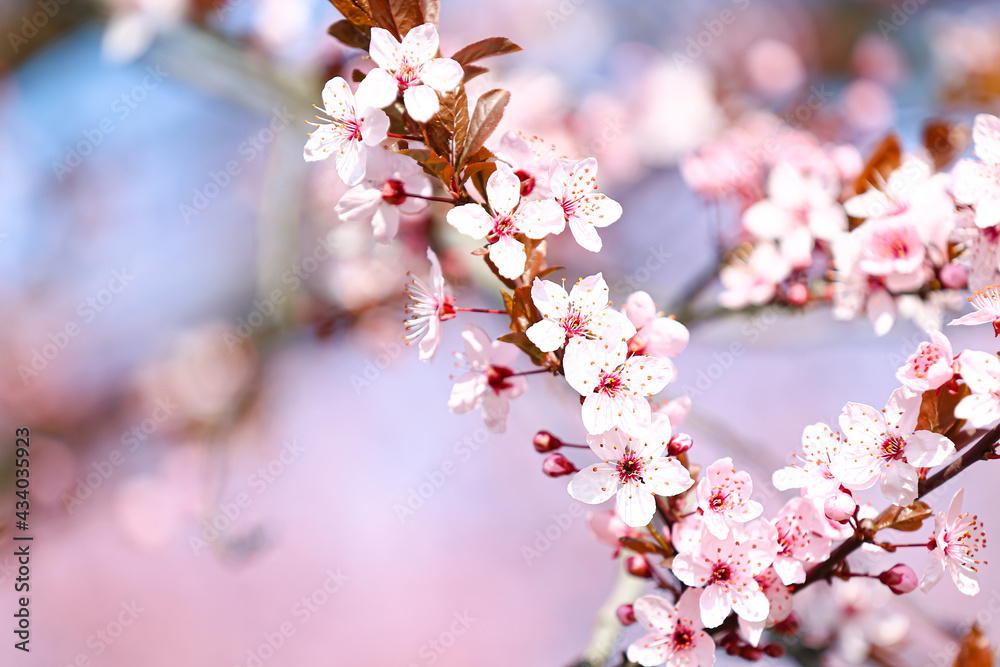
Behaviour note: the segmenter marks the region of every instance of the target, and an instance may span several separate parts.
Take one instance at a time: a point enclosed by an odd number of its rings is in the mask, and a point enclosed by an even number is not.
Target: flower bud
[[[544,460],[542,468],[544,473],[551,477],[558,477],[576,472],[577,470],[573,464],[560,453],[552,453]]]
[[[633,606],[630,604],[622,604],[617,608],[616,613],[618,619],[623,626],[628,626],[636,622]]]
[[[381,191],[382,199],[389,204],[398,206],[405,202],[407,197],[404,191],[404,186],[402,182],[397,180],[387,180],[384,184]]]
[[[966,287],[968,280],[968,269],[960,264],[948,263],[941,269],[939,274],[942,285],[946,288],[951,289],[960,289]]]
[[[689,450],[693,445],[693,439],[689,434],[683,433],[678,433],[673,435],[668,444],[668,456],[677,456]]]
[[[850,493],[845,493],[841,491],[825,500],[824,507],[824,512],[827,518],[842,524],[846,523],[854,514],[857,508],[857,504]]]
[[[534,447],[538,453],[543,453],[553,451],[563,446],[563,442],[553,435],[546,431],[539,431],[535,436],[533,441]]]
[[[739,653],[740,657],[748,661],[758,661],[763,657],[764,651],[748,644],[742,647]]]
[[[779,658],[785,655],[785,651],[784,647],[778,644],[767,644],[763,649],[765,654],[773,658]]]
[[[918,585],[918,578],[914,571],[910,566],[903,564],[897,564],[888,570],[880,574],[878,579],[897,595],[909,593],[916,589]]]
[[[809,292],[807,286],[801,283],[794,283],[788,287],[787,294],[787,298],[790,303],[794,305],[803,305],[809,300]]]
[[[640,555],[636,555],[627,559],[626,568],[629,573],[634,576],[644,578],[650,578],[652,575],[650,567],[645,557]]]

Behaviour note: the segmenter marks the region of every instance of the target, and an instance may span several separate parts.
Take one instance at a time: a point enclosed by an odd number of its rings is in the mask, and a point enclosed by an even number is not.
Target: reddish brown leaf
[[[420,0],[421,8],[424,19],[424,21],[437,26],[439,13],[439,0]]]
[[[467,82],[476,77],[489,71],[488,68],[471,64],[463,66],[464,73],[463,82]]]
[[[477,101],[476,106],[469,123],[468,137],[461,156],[463,161],[466,155],[472,154],[479,150],[496,129],[503,116],[504,110],[510,99],[510,92],[500,89],[493,89],[483,94]]]
[[[365,31],[354,24],[350,21],[345,19],[336,22],[328,28],[328,33],[349,47],[363,49],[367,51],[370,45],[370,36]],[[355,74],[359,71],[355,69]],[[355,80],[358,80],[355,75]]]
[[[924,430],[937,432],[938,424],[938,398],[936,390],[930,390],[923,393],[916,427],[916,430]]]
[[[660,545],[652,541],[642,539],[626,537],[622,537],[618,539],[623,546],[637,553],[655,553],[668,558],[674,554],[664,551]]]
[[[969,137],[967,131],[947,121],[940,119],[931,119],[925,123],[923,130],[923,143],[933,160],[935,169],[939,170],[944,168],[958,155],[965,150]]]
[[[392,9],[390,5],[390,0],[368,0],[370,17],[374,24],[389,31],[396,39],[401,41],[402,37],[394,19]]]
[[[989,642],[989,638],[980,631],[977,625],[973,624],[968,633],[963,637],[954,667],[992,667],[994,663],[994,652]]]
[[[901,531],[912,532],[920,529],[924,520],[933,514],[933,509],[919,499],[907,507],[894,506],[876,526],[876,531],[886,528],[890,528]]]
[[[897,135],[893,133],[887,136],[875,149],[855,184],[856,193],[861,193],[877,185],[881,182],[887,180],[892,171],[899,167],[901,163],[902,147]]]
[[[471,44],[461,49],[452,56],[452,59],[463,65],[471,63],[487,57],[505,54],[520,51],[521,47],[510,41],[509,39],[501,37],[491,37]]]
[[[401,36],[405,36],[411,29],[425,23],[422,7],[419,0],[389,0],[390,10],[395,24]]]
[[[363,29],[373,25],[368,5],[365,0],[330,0],[331,4],[352,24],[357,27]]]
[[[543,366],[547,365],[546,354],[540,351],[527,337],[525,333],[521,332],[512,332],[498,337],[499,341],[510,343],[515,345],[529,356],[536,365]]]

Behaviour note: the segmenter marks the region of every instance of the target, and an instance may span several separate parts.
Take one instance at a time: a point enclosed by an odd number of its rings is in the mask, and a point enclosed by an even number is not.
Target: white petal
[[[501,275],[512,280],[520,276],[524,271],[527,257],[523,244],[509,236],[504,236],[490,246],[489,256]]]
[[[519,214],[518,229],[528,237],[534,239],[540,239],[550,234],[558,234],[562,232],[565,226],[565,217],[561,206],[551,198],[540,201],[532,201],[525,203]]]
[[[403,94],[404,104],[407,112],[412,119],[420,123],[427,123],[438,111],[440,106],[437,93],[430,86],[418,85],[407,88]]]
[[[493,227],[493,220],[483,207],[478,204],[467,204],[450,209],[446,217],[447,221],[461,233],[476,239],[483,239]]]
[[[379,67],[369,72],[359,85],[355,97],[359,108],[371,107],[376,108],[383,108],[393,103],[398,95],[398,82],[391,74]]]
[[[450,58],[436,58],[426,63],[420,70],[420,78],[423,83],[442,93],[454,90],[461,82],[464,76],[464,70],[460,64]]]
[[[371,39],[369,52],[373,60],[382,68],[391,71],[395,71],[398,67],[400,63],[400,44],[390,32],[380,27],[373,27],[371,30]]]
[[[514,173],[509,166],[503,163],[497,163],[497,169],[489,177],[486,188],[488,200],[491,207],[496,215],[508,215],[512,213],[520,201],[520,180]]]
[[[535,323],[525,332],[530,341],[542,352],[550,352],[554,351],[563,345],[566,340],[566,331],[558,324],[551,320],[547,319]]]
[[[955,453],[955,447],[953,442],[945,436],[928,431],[917,431],[906,440],[905,455],[908,462],[916,467],[932,467],[940,465]]]

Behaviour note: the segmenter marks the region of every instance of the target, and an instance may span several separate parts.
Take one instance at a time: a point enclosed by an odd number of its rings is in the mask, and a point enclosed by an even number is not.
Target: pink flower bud
[[[550,452],[562,447],[563,442],[548,432],[546,431],[539,431],[535,436],[533,441],[534,447],[538,453],[543,453]]]
[[[764,653],[770,657],[775,658],[779,658],[785,655],[785,650],[782,645],[777,644],[767,644],[763,649]]]
[[[949,289],[960,289],[966,287],[968,282],[968,268],[958,264],[950,263],[941,268],[939,275],[942,285]]]
[[[741,648],[739,653],[740,657],[748,661],[758,661],[763,657],[764,651],[756,647],[754,647],[748,644]]]
[[[404,186],[402,182],[397,180],[387,180],[384,184],[381,191],[382,199],[389,204],[398,206],[405,202],[407,197],[404,191]]]
[[[646,558],[640,555],[636,555],[627,559],[626,566],[628,573],[634,576],[644,578],[648,578],[652,576],[651,570]]]
[[[623,604],[617,608],[616,615],[623,626],[627,626],[633,624],[636,620],[632,604]]]
[[[577,470],[573,464],[560,453],[552,453],[544,460],[542,468],[544,473],[551,477],[558,477],[577,472]]]
[[[673,435],[668,444],[668,456],[676,456],[689,450],[693,445],[693,439],[689,434],[683,433],[678,433]]]
[[[809,300],[809,292],[807,287],[801,283],[794,283],[788,287],[787,294],[787,298],[790,303],[794,305],[803,305]]]
[[[919,582],[917,576],[912,568],[905,564],[897,564],[888,570],[880,574],[878,578],[882,583],[889,587],[892,592],[898,595],[909,593],[916,589]]]
[[[826,517],[833,521],[845,524],[854,514],[857,504],[850,493],[839,492],[825,500],[824,506],[824,510]]]

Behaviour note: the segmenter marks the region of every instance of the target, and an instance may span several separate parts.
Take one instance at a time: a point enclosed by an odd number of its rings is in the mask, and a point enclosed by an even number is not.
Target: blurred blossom
[[[798,53],[786,43],[772,39],[765,39],[755,43],[747,54],[745,66],[752,86],[759,93],[768,99],[779,99],[790,95],[804,83],[806,76],[804,65]]]
[[[891,96],[884,86],[874,81],[859,79],[848,84],[842,95],[842,103],[846,121],[859,132],[866,135],[875,134],[886,130],[895,122],[896,116],[895,104]]]

